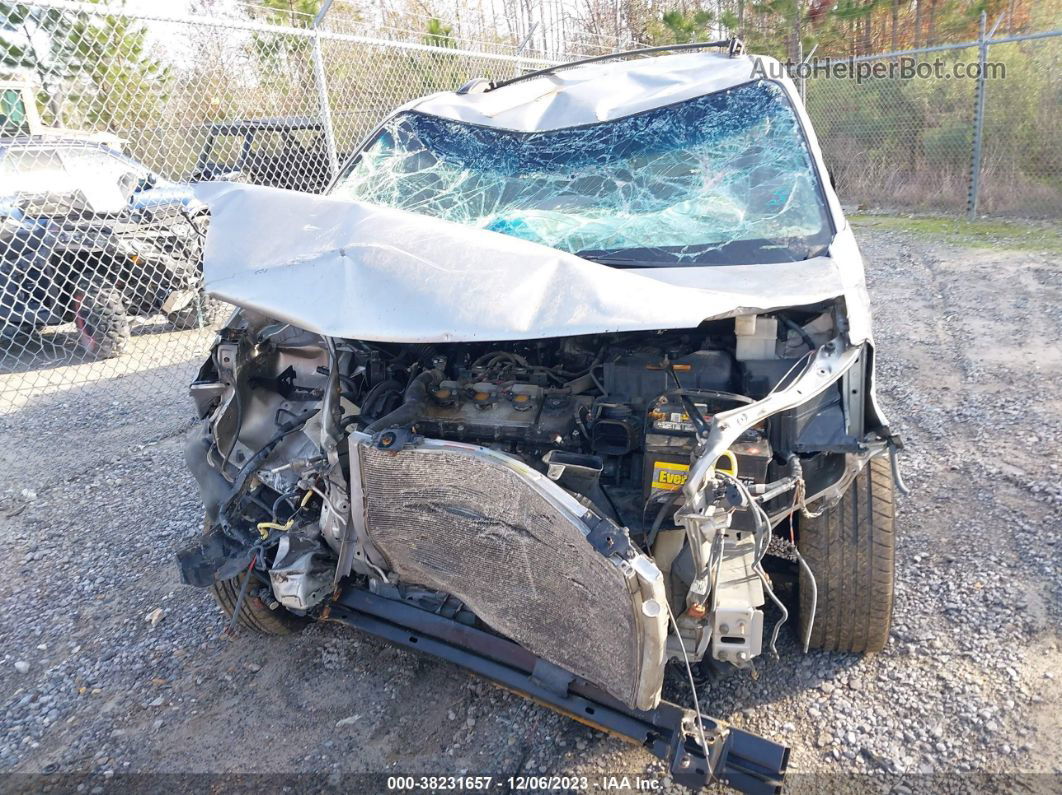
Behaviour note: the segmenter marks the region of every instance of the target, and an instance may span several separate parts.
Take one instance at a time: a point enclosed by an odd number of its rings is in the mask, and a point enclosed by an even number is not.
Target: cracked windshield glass
[[[494,129],[408,111],[392,117],[337,183],[331,195],[375,203],[510,235],[613,265],[663,265],[763,263],[801,260],[821,254],[832,237],[824,203],[800,125],[782,88],[773,82],[759,81],[613,121],[586,126],[531,133]]]

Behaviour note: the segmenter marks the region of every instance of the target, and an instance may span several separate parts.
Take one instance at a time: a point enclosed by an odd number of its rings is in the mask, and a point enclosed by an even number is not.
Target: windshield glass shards
[[[822,194],[801,127],[782,87],[769,81],[759,81],[623,118],[589,126],[525,133],[479,126],[414,112],[403,112],[388,120],[336,184],[330,195],[371,202],[518,237],[617,266],[763,263],[801,260],[821,253],[830,242],[831,232]]]

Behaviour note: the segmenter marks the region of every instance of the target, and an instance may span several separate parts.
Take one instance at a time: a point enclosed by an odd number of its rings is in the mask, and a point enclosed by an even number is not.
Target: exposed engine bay
[[[777,637],[778,626],[764,630],[764,603],[775,597],[762,563],[769,547],[800,559],[793,541],[801,509],[840,494],[863,461],[884,443],[866,439],[865,348],[844,348],[841,306],[825,306],[710,321],[695,329],[589,335],[510,342],[395,344],[321,337],[243,310],[226,327],[191,390],[203,420],[188,440],[188,462],[201,487],[211,533],[182,555],[182,573],[191,584],[205,585],[250,570],[250,596],[299,615],[320,612],[344,578],[362,579],[369,590],[500,634],[639,710],[658,704],[665,661],[713,659],[744,667]],[[760,416],[749,412],[783,398],[789,406]],[[737,414],[732,428],[717,419]]]
[[[223,329],[191,389],[202,421],[190,434],[186,454],[207,511],[206,533],[178,555],[185,583],[212,588],[230,627],[282,635],[313,619],[337,621],[401,647],[450,661],[604,731],[628,738],[668,762],[673,780],[697,789],[715,778],[747,792],[777,792],[786,768],[788,748],[702,715],[693,666],[748,668],[790,620],[802,645],[861,653],[881,650],[889,638],[895,563],[894,491],[899,443],[875,405],[869,296],[857,243],[834,192],[795,85],[752,77],[757,60],[733,39],[682,46],[720,51],[662,55],[655,48],[532,72],[499,82],[481,80],[410,103],[388,118],[344,166],[324,197],[221,183],[198,190],[213,218],[204,258],[205,288],[241,309]],[[661,698],[669,660],[694,691],[691,710]]]

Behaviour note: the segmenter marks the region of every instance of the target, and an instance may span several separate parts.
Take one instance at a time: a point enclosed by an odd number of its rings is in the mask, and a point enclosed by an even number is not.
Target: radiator
[[[430,440],[394,452],[360,444],[352,466],[359,465],[365,512],[364,531],[399,580],[453,594],[493,630],[517,642],[535,654],[596,685],[628,705],[642,709],[654,708],[659,698],[667,627],[661,576],[650,560],[639,554],[626,560],[605,556],[590,544],[582,517],[588,510],[554,483],[516,459],[476,446]]]

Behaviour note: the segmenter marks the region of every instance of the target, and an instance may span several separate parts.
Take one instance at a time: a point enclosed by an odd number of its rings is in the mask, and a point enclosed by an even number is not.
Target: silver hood
[[[210,206],[211,218],[204,259],[205,286],[210,295],[326,336],[395,342],[495,341],[668,328],[693,328],[705,320],[811,304],[841,296],[846,299],[852,344],[869,338],[869,312],[861,259],[849,229],[845,225],[825,256],[794,263],[750,265],[617,269],[517,238],[386,207],[271,188],[220,183],[197,185],[196,195]]]

